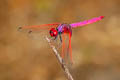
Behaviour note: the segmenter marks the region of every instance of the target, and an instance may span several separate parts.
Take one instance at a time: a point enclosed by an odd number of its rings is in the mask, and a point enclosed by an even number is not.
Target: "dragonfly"
[[[52,37],[55,41],[58,37],[62,45],[61,58],[62,56],[63,60],[66,53],[63,51],[65,51],[64,48],[65,50],[65,45],[64,38],[65,34],[68,34],[68,40],[69,38],[68,45],[68,51],[67,55],[68,53],[70,57],[70,61],[73,62],[72,57],[72,52],[71,41],[72,33],[72,29],[75,28],[88,25],[89,24],[91,24],[99,21],[103,19],[104,17],[105,16],[101,16],[97,17],[87,20],[79,22],[69,24],[65,23],[57,23],[47,24],[39,25],[31,26],[27,26],[19,27],[19,29],[30,29],[29,33],[33,32],[31,31],[42,30],[47,30],[47,31],[51,37]]]

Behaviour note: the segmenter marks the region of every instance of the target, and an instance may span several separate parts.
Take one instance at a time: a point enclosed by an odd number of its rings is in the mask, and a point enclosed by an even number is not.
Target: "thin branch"
[[[71,74],[64,61],[59,54],[57,50],[54,45],[51,44],[51,40],[46,36],[46,40],[47,40],[50,46],[54,52],[54,54],[58,60],[61,66],[64,71],[66,76],[67,76],[68,80],[74,80]]]

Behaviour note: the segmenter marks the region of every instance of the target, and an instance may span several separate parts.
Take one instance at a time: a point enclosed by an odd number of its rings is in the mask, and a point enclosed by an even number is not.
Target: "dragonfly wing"
[[[29,30],[29,33],[33,31],[39,31],[50,30],[51,28],[55,28],[61,23],[54,23],[52,24],[47,24],[39,25],[31,26],[27,26],[19,27],[19,30]]]
[[[71,34],[69,32],[69,52],[71,63],[73,63],[72,57],[72,53],[71,42]]]
[[[64,60],[65,52],[65,34],[63,34],[62,37],[62,51],[61,55]]]
[[[49,35],[49,31],[51,28],[55,28],[61,23],[55,23],[51,24],[46,24],[33,26],[27,26],[19,27],[18,30],[24,33],[28,33],[26,34],[33,39],[34,39],[37,40],[35,39],[39,40],[41,38],[39,37],[51,36]]]
[[[68,34],[63,33],[62,36],[62,50],[61,55],[64,60],[68,65],[73,63],[72,60],[72,54],[71,41],[71,36],[72,35]],[[68,42],[68,40],[69,40],[69,41]]]

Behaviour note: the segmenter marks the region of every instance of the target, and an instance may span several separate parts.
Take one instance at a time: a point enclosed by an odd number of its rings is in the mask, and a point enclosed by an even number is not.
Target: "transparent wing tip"
[[[17,30],[21,32],[24,32],[23,27],[18,27],[18,29]],[[30,30],[26,31],[30,34],[32,33],[32,30]]]

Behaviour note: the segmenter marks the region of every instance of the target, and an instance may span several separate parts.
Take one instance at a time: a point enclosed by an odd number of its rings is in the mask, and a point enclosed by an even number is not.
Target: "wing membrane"
[[[27,26],[19,27],[19,29],[26,30],[37,31],[41,30],[39,31],[44,30],[49,30],[51,28],[55,28],[61,23],[54,23],[52,24],[47,24],[39,25]]]

